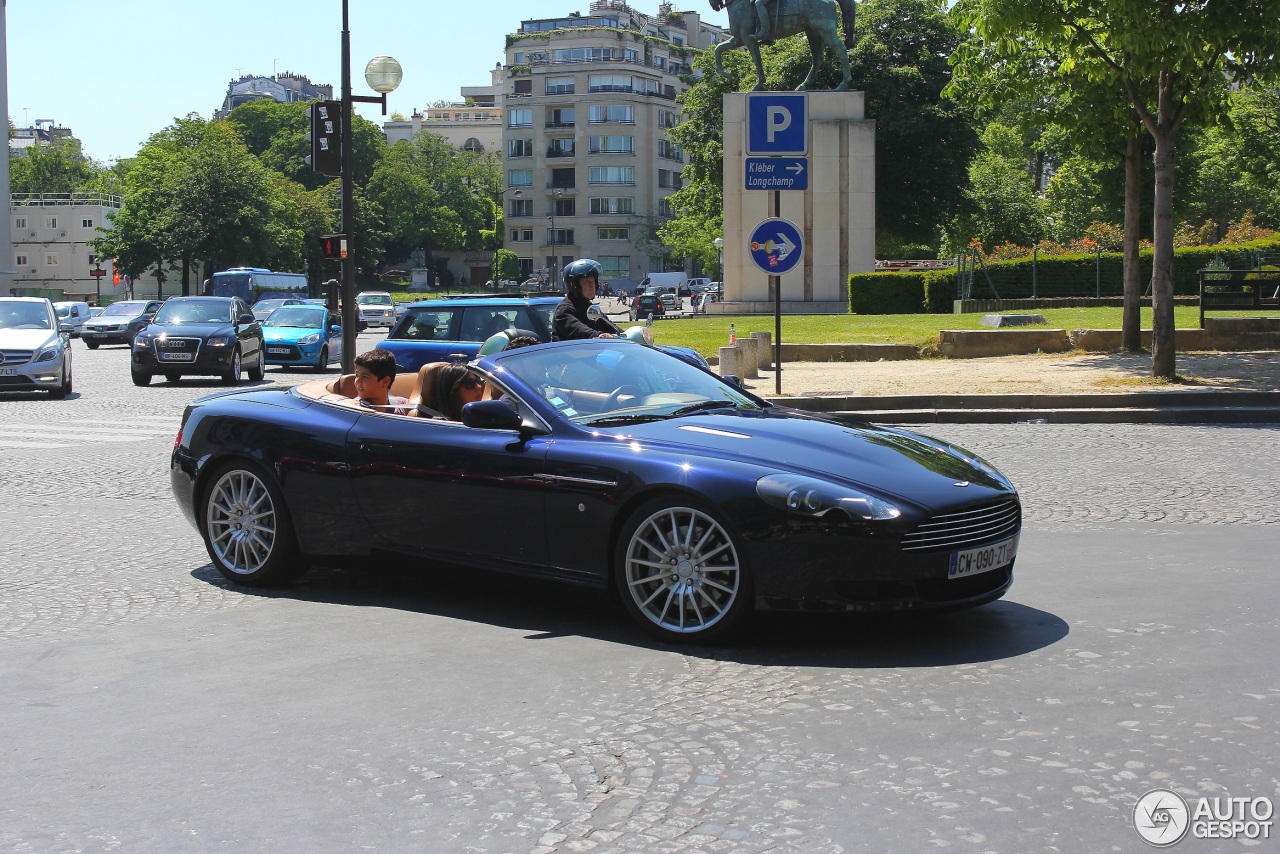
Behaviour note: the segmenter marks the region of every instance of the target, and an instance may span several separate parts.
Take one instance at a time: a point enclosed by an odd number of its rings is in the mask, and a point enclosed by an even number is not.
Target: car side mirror
[[[341,327],[338,325],[332,325],[328,328],[331,334],[337,334],[341,332]]]
[[[243,324],[249,324],[254,322],[256,317],[251,313],[248,312],[240,315],[237,322]]]
[[[483,400],[464,405],[462,409],[462,423],[468,427],[486,429],[495,429],[519,431],[522,425],[522,418],[514,408],[503,400]]]

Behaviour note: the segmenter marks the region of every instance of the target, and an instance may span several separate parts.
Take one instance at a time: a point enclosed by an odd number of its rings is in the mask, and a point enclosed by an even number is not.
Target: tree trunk
[[[191,258],[184,257],[182,261],[181,280],[181,290],[182,296],[190,296],[190,282]]]
[[[1154,128],[1150,128],[1155,144],[1154,162],[1155,182],[1154,211],[1154,248],[1152,289],[1153,311],[1152,338],[1152,377],[1173,380],[1176,375],[1176,361],[1173,295],[1174,289],[1173,224],[1173,199],[1176,163],[1176,141],[1178,124],[1174,118],[1175,108],[1172,90],[1173,74],[1167,70],[1161,72],[1158,115]]]
[[[1140,278],[1139,240],[1141,196],[1141,154],[1142,148],[1141,129],[1136,127],[1128,140],[1125,161],[1125,193],[1123,239],[1123,281],[1122,346],[1128,352],[1141,352],[1141,304],[1142,284]]]

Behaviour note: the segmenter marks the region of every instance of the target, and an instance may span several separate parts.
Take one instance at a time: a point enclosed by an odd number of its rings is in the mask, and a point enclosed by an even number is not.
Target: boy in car
[[[381,411],[401,415],[409,414],[408,399],[390,394],[390,389],[396,375],[396,364],[394,355],[389,351],[382,349],[374,349],[358,355],[354,361],[355,372],[354,381],[357,397],[361,405]]]

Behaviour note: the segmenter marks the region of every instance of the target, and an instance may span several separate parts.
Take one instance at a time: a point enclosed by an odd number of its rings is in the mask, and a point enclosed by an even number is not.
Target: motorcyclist
[[[591,259],[579,259],[566,266],[562,274],[567,296],[555,308],[553,323],[552,340],[557,341],[595,338],[617,338],[620,332],[619,328],[605,317],[592,303],[603,271],[602,265]]]

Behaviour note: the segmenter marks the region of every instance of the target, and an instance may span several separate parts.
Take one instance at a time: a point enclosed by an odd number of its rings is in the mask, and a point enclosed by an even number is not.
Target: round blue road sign
[[[803,257],[803,240],[799,229],[790,221],[779,218],[770,218],[760,223],[752,232],[748,249],[753,262],[761,269],[770,275],[782,275],[793,269]]]

